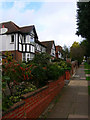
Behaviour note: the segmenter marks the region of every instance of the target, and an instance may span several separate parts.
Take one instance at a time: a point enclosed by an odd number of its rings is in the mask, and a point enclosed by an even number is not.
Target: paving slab
[[[81,68],[78,68],[74,76],[73,75],[72,81],[71,79],[68,85],[65,89],[65,90],[62,95],[59,99],[58,101],[47,117],[48,118],[65,118],[69,120],[69,119],[74,118],[86,118],[87,120],[88,116],[88,82],[85,78],[84,66],[83,65],[79,67]]]

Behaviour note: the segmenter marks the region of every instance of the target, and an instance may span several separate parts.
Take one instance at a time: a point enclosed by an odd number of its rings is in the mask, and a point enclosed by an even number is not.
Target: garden
[[[65,73],[66,70],[71,70],[71,64],[66,62],[62,60],[55,60],[51,62],[50,63],[50,59],[51,59],[49,55],[45,53],[40,53],[42,54],[37,54],[33,60],[26,63],[27,62],[18,62],[11,59],[6,63],[2,65],[2,109],[4,112],[8,110],[13,104],[19,102],[17,101],[22,101],[22,95],[26,94],[26,93],[34,91],[38,89],[38,88],[42,88],[44,86],[48,84],[48,81],[54,81],[56,80]]]

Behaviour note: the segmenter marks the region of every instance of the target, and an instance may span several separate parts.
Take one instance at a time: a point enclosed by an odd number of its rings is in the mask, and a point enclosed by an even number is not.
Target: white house
[[[46,51],[50,56],[51,54],[51,56],[53,60],[56,56],[55,51],[56,50],[54,41],[53,40],[51,41],[45,41],[41,42],[43,45],[47,47],[46,50]]]
[[[61,58],[62,60],[62,47],[58,45],[57,47],[56,45],[56,58]]]
[[[7,32],[5,33],[0,35],[0,51],[4,54],[6,51],[11,52],[13,57],[18,61],[26,61],[31,60],[33,59],[37,49],[38,48],[34,48],[38,46],[37,44],[39,43],[38,38],[35,27],[34,25],[30,26],[20,27],[16,25],[16,24],[11,21],[9,22],[5,22],[0,24],[0,29],[2,29],[2,27],[5,28],[7,28]],[[40,47],[44,47],[42,51],[41,49],[41,52],[46,51],[46,47],[43,45]]]

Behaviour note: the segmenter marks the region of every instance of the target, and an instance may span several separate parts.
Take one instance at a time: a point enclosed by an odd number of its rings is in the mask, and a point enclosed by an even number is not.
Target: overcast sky
[[[75,36],[76,30],[76,11],[77,7],[76,5],[76,1],[72,0],[74,2],[68,1],[67,2],[64,0],[64,2],[60,1],[58,3],[58,0],[53,2],[39,2],[33,1],[35,2],[31,2],[28,0],[26,3],[24,0],[20,1],[13,1],[15,0],[11,1],[13,0],[6,2],[7,1],[0,2],[0,15],[1,15],[0,19],[0,23],[10,21],[12,21],[19,26],[22,26],[35,25],[36,30],[40,41],[43,41],[54,40],[56,45],[60,45],[63,47],[64,45],[69,46],[71,46],[74,41],[76,41],[80,42],[82,39],[76,35]]]

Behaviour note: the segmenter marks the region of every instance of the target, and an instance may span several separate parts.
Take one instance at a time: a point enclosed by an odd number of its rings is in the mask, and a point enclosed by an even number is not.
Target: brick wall
[[[17,61],[22,61],[22,53],[17,51],[18,50],[14,51],[9,51],[7,52],[11,54],[9,55],[13,55],[13,58]],[[6,51],[3,51],[2,54],[4,55]],[[7,59],[4,58],[3,60],[5,61]]]
[[[23,100],[20,102],[15,104],[8,112],[3,114],[3,119],[6,118],[38,118],[41,114],[47,107],[56,95],[60,92],[64,85],[64,83],[65,75],[64,75],[60,77],[59,78],[59,79],[55,81],[51,82],[48,83],[47,86],[45,86],[33,92],[28,93],[22,96]]]

